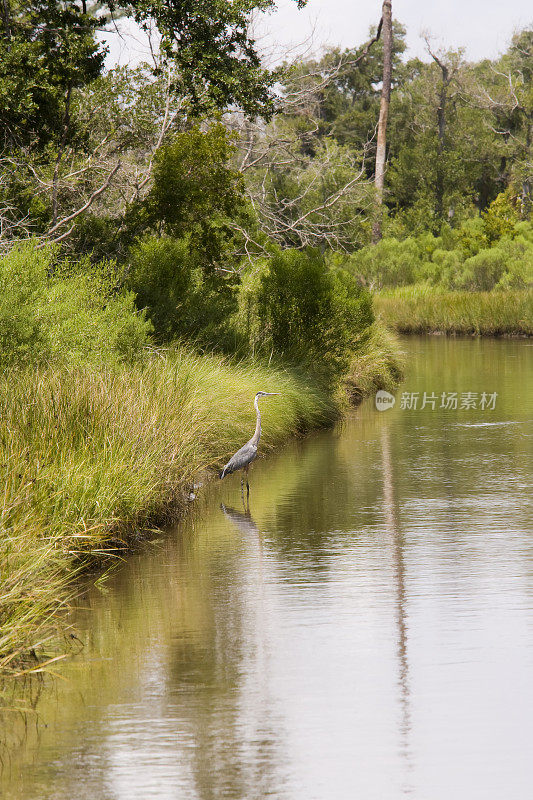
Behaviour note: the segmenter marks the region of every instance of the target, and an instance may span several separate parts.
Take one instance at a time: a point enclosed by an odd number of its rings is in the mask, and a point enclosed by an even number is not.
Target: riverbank
[[[533,336],[533,290],[496,290],[489,292],[439,291],[424,285],[418,285],[380,291],[374,295],[374,304],[378,318],[389,327],[399,333],[413,334],[426,333],[435,333],[498,336]]]
[[[1,577],[0,672],[18,674],[21,670],[42,669],[42,661],[56,656],[58,622],[79,571],[106,556],[122,551],[142,537],[142,532],[178,516],[186,506],[195,483],[203,472],[219,465],[250,436],[256,422],[252,401],[257,390],[281,392],[281,396],[263,402],[263,451],[272,448],[295,434],[334,422],[341,411],[341,402],[289,371],[255,363],[233,363],[217,355],[198,355],[179,349],[153,356],[148,364],[107,370],[63,368],[5,373],[0,382],[0,471],[4,488],[0,519],[0,571]],[[375,338],[374,371],[379,372],[390,356],[378,350]],[[361,357],[369,361],[368,345]],[[27,657],[36,652],[39,661]],[[370,391],[367,384],[360,394]]]
[[[373,394],[380,389],[392,392],[404,377],[405,355],[397,338],[390,329],[379,323],[373,323],[370,335],[351,363],[348,373],[344,381],[344,385],[349,399],[352,404],[357,404],[365,397]]]
[[[346,797],[353,796],[354,752],[366,771],[360,794],[365,797],[383,765],[398,768],[398,741],[419,747],[397,782],[393,771],[385,776],[393,790],[386,800],[398,800],[405,785],[422,786],[427,741],[412,735],[409,716],[414,707],[425,713],[435,760],[433,786],[443,774],[442,738],[463,736],[456,746],[468,765],[479,756],[472,774],[474,783],[485,773],[486,733],[499,736],[494,747],[513,747],[521,764],[528,764],[528,713],[522,689],[532,692],[528,668],[533,654],[530,638],[523,635],[531,617],[531,557],[528,521],[528,397],[533,377],[528,341],[430,337],[403,339],[410,370],[403,390],[486,390],[497,393],[496,408],[440,411],[420,406],[375,413],[371,400],[334,429],[290,443],[256,464],[252,476],[251,515],[243,514],[237,476],[213,488],[183,524],[126,559],[126,564],[87,590],[71,620],[79,640],[54,681],[5,681],[14,692],[5,699],[10,706],[31,708],[26,716],[0,709],[0,754],[4,763],[4,800],[86,800],[111,796],[118,800],[142,800],[163,795],[198,800],[199,787],[204,797],[254,797],[286,783],[286,777],[312,775],[308,787],[290,800],[307,800],[316,785],[313,763],[341,754],[334,767],[346,778]],[[444,676],[454,680],[454,690],[436,704],[426,702],[428,689]],[[486,709],[493,709],[495,686],[497,707],[507,713],[504,725],[487,723]],[[324,714],[338,741],[324,754]],[[287,735],[304,746],[287,762]],[[520,687],[509,708],[509,682]],[[332,784],[328,760],[323,786]],[[495,642],[505,642],[505,654],[495,649]],[[513,764],[501,779],[510,783]],[[471,698],[473,685],[484,691]]]

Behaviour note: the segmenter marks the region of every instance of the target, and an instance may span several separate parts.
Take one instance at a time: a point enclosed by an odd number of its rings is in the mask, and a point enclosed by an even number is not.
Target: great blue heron
[[[227,475],[241,469],[245,470],[246,477],[247,497],[249,496],[248,470],[251,462],[256,458],[261,432],[261,416],[258,404],[258,399],[263,397],[279,395],[279,393],[271,393],[260,391],[255,395],[254,404],[257,418],[255,432],[251,439],[233,455],[229,461],[223,468],[220,473],[220,479],[222,479]],[[243,486],[244,480],[241,476],[241,491],[243,491]]]

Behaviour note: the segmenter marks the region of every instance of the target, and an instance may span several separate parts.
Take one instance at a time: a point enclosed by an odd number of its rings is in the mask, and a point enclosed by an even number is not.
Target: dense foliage
[[[533,31],[528,28],[515,34],[506,53],[493,61],[466,62],[461,50],[435,51],[427,40],[428,64],[417,59],[403,60],[405,29],[395,22],[393,34],[393,88],[389,115],[387,192],[386,196],[391,232],[402,235],[428,230],[438,233],[442,223],[452,221],[452,225],[485,210],[498,194],[509,188],[521,206],[521,214],[529,214],[531,200],[533,95],[532,91]],[[382,57],[381,42],[377,42],[363,62],[357,61],[362,48],[343,51],[331,50],[319,61],[307,61],[289,76],[288,87],[294,91],[305,80],[310,88],[314,86],[312,107],[306,113],[315,126],[308,125],[302,143],[309,152],[316,152],[318,142],[328,138],[357,150],[367,141],[370,154],[374,149],[373,135],[378,117]],[[302,129],[302,114],[298,106],[293,123]],[[372,176],[373,160],[366,159],[367,176]]]
[[[379,289],[421,283],[452,290],[487,291],[494,289],[524,289],[533,282],[533,223],[521,219],[506,196],[498,196],[486,212],[456,228],[444,224],[438,237],[429,232],[403,238],[385,237],[377,245],[365,247],[348,257],[335,256],[334,260],[339,261],[365,285]]]
[[[7,255],[0,259],[0,363],[5,367],[55,363],[66,364],[114,364],[133,361],[139,357],[149,340],[151,326],[142,312],[136,311],[133,293],[113,291],[116,280],[115,265],[106,262],[95,265],[58,260],[57,248],[50,247],[39,249],[31,245],[16,247]]]
[[[367,346],[374,317],[368,290],[422,284],[441,290],[525,289],[532,281],[533,237],[531,222],[533,31],[518,31],[501,58],[468,64],[460,51],[434,52],[428,39],[428,63],[405,59],[405,28],[394,22],[392,103],[390,108],[383,241],[370,247],[375,143],[384,48],[374,29],[369,43],[344,51],[333,49],[273,72],[264,68],[249,25],[254,11],[272,9],[274,0],[205,0],[140,0],[112,3],[4,0],[0,17],[0,249],[6,254],[1,263],[0,334],[3,363],[99,360],[108,363],[135,358],[147,342],[167,345],[180,338],[199,347],[296,363],[330,384],[346,370],[353,353]],[[106,70],[96,31],[125,17],[133,19],[147,32],[158,32],[152,63]]]
[[[99,16],[88,15],[84,9],[72,3],[65,4],[48,0],[34,0],[27,2],[16,0],[5,0],[2,5],[0,43],[0,117],[2,124],[2,146],[9,150],[32,144],[41,151],[65,133],[65,118],[68,114],[72,93],[83,88],[98,77],[102,70],[105,53],[94,39],[101,20]],[[66,133],[70,140],[77,135],[75,120]]]
[[[371,297],[348,272],[342,270],[334,271],[329,269],[322,254],[318,250],[308,249],[304,251],[274,249],[270,257],[264,260],[256,272],[247,276],[241,288],[239,310],[234,320],[236,329],[255,352],[271,357],[274,353],[295,365],[300,365],[317,378],[329,382],[347,370],[351,353],[359,347],[374,320]]]

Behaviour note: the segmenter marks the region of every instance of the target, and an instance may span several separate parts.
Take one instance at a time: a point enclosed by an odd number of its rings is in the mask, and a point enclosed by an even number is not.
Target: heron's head
[[[260,391],[256,394],[256,398],[266,397],[273,396],[279,396],[280,394],[281,393],[276,393]]]

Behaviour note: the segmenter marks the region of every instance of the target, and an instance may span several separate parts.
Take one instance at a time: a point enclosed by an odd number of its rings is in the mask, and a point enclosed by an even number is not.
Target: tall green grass
[[[366,396],[372,394],[381,389],[392,391],[402,379],[405,362],[405,356],[395,335],[381,323],[377,322],[372,325],[370,333],[356,354],[352,359],[349,370],[344,380],[344,385],[351,403],[358,403]]]
[[[283,369],[248,363],[232,363],[214,354],[199,356],[182,349],[154,356],[148,364],[102,370],[60,367],[6,372],[0,379],[0,472],[3,490],[0,507],[0,671],[21,670],[21,656],[53,637],[58,612],[67,598],[69,581],[83,563],[129,537],[166,508],[183,508],[190,486],[202,471],[220,464],[252,434],[256,422],[252,399],[258,390],[281,392],[280,397],[263,403],[264,427],[263,447],[268,448],[295,433],[332,421],[339,410],[329,397]]]
[[[330,277],[322,258],[301,257],[302,274],[282,304],[291,324],[279,325],[278,358],[289,356],[324,386],[293,370],[195,353],[181,346],[163,351],[151,350],[150,325],[144,313],[135,310],[133,294],[119,290],[120,272],[114,263],[69,262],[54,247],[38,250],[32,242],[20,244],[0,260],[0,392],[0,673],[42,669],[42,653],[55,639],[59,616],[79,570],[115,549],[122,549],[140,532],[185,507],[192,485],[204,471],[219,465],[251,436],[256,421],[252,400],[258,390],[279,392],[281,396],[263,404],[265,449],[298,432],[333,421],[344,400],[335,393],[337,377],[373,318],[370,295],[358,291],[352,296],[353,281]],[[376,381],[394,379],[388,372],[393,353],[375,331],[357,356],[366,363],[351,375],[350,393],[353,398],[373,389]],[[314,262],[318,278],[311,290],[300,285]],[[306,346],[313,358],[296,357]],[[284,270],[279,282],[282,287],[290,271]]]
[[[374,299],[374,305],[379,319],[393,330],[402,333],[444,332],[449,334],[502,335],[533,335],[533,290],[497,290],[486,292],[440,291],[425,285],[415,285],[377,293]]]

